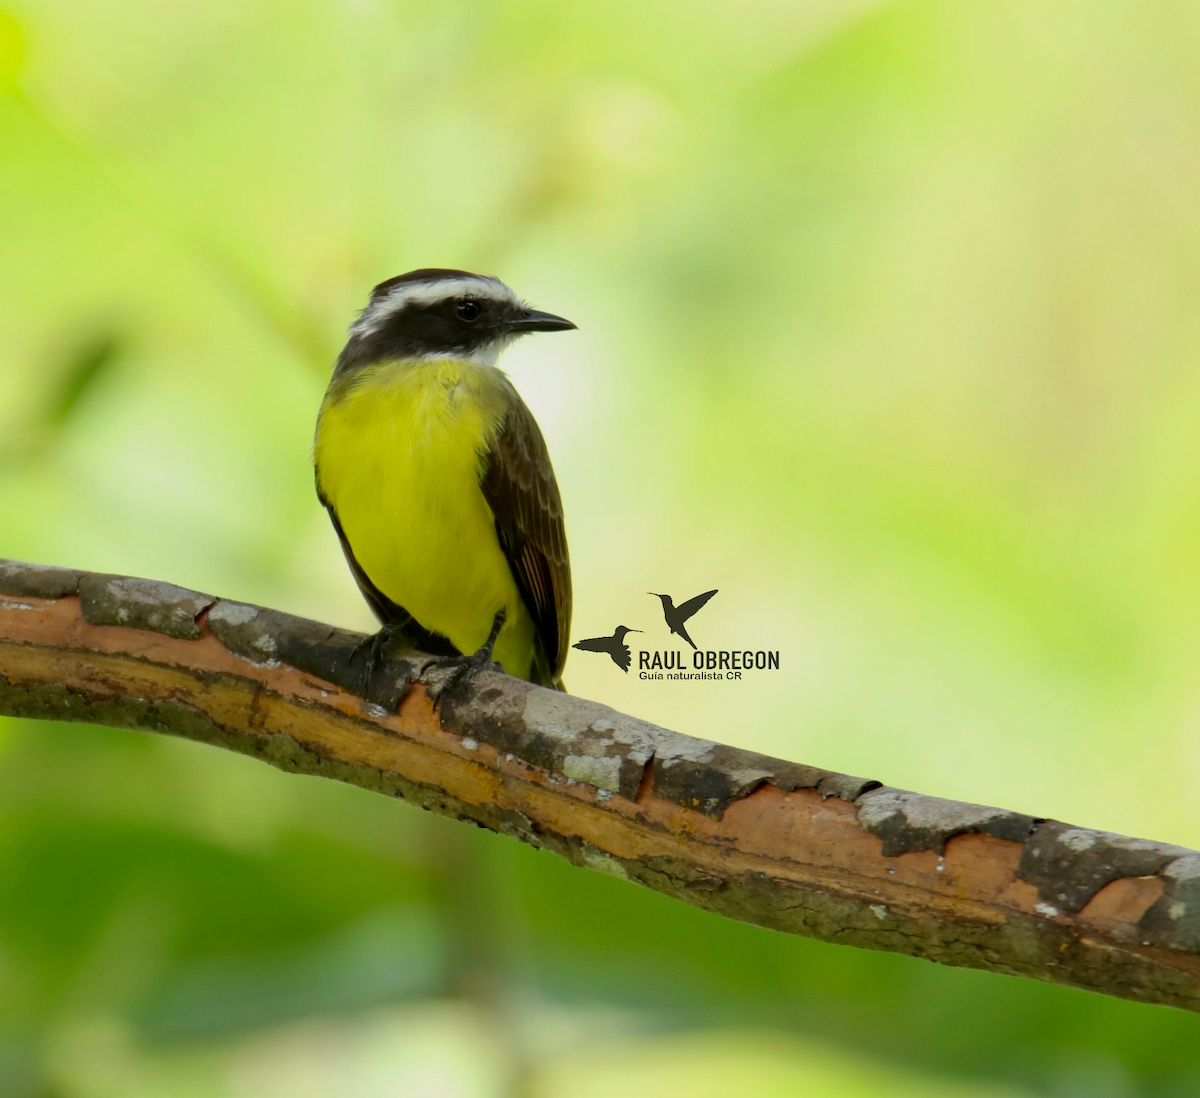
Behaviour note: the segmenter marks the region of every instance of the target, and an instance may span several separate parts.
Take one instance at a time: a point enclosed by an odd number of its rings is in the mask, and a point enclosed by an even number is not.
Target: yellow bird
[[[561,500],[546,445],[532,414],[496,361],[502,349],[525,332],[573,330],[571,321],[530,308],[499,280],[458,270],[421,268],[380,283],[352,327],[321,406],[313,445],[317,492],[330,515],[360,590],[381,623],[366,669],[396,639],[444,657],[459,657],[464,671],[497,660],[508,674],[561,690],[571,614],[571,579]]]

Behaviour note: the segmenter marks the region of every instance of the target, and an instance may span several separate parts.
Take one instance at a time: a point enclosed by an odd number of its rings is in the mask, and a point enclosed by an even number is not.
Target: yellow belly
[[[533,657],[533,625],[496,536],[493,515],[479,487],[483,459],[504,413],[506,392],[501,374],[492,367],[461,360],[438,360],[414,363],[388,363],[364,369],[345,391],[329,396],[319,418],[314,453],[320,492],[333,506],[359,564],[382,593],[410,612],[423,627],[446,636],[461,652],[472,653],[484,643],[496,613],[503,607],[508,618],[495,647],[496,658],[510,675],[528,679]]]

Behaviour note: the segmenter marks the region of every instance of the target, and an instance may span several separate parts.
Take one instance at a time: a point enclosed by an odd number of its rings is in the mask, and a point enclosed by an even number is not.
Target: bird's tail
[[[556,672],[550,665],[540,644],[536,644],[534,658],[530,669],[529,680],[539,685],[566,693],[567,691],[562,678],[561,672]]]
[[[568,692],[562,677],[558,676],[546,675],[538,673],[540,669],[535,666],[530,675],[529,680],[535,684],[565,693],[569,693]]]

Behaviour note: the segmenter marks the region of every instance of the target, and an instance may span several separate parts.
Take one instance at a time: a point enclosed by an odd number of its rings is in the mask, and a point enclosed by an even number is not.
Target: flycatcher
[[[503,348],[526,332],[573,330],[571,321],[530,308],[499,280],[458,270],[419,269],[380,283],[351,329],[319,412],[314,448],[317,493],[330,515],[357,584],[380,623],[376,653],[398,636],[441,657],[469,656],[463,666],[497,660],[508,674],[561,690],[571,613],[571,579],[560,495],[545,442],[532,414],[496,361]]]

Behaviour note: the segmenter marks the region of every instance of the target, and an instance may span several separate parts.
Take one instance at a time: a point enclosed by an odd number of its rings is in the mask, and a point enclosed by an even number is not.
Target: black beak
[[[573,330],[577,327],[574,323],[564,318],[544,312],[533,310],[522,310],[509,320],[507,327],[510,332],[547,332]]]

